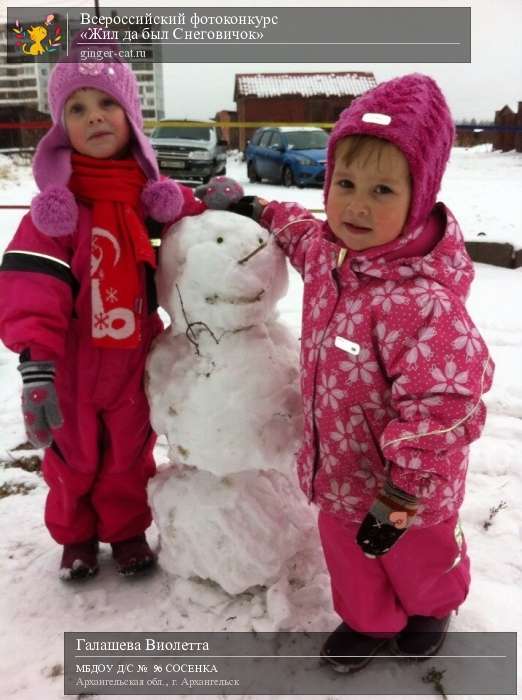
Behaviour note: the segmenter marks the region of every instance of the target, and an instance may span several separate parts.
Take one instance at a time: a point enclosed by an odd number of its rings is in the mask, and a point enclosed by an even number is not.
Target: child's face
[[[75,91],[68,99],[64,108],[64,117],[67,133],[72,146],[78,153],[95,158],[105,159],[121,157],[125,152],[130,140],[130,128],[123,108],[108,94],[93,88],[86,88]]]
[[[363,147],[347,165],[343,156],[342,140],[336,150],[334,169],[326,206],[327,219],[333,233],[351,250],[360,251],[390,242],[399,236],[407,219],[411,196],[411,187],[408,163],[401,151],[391,143],[385,143],[371,149]]]

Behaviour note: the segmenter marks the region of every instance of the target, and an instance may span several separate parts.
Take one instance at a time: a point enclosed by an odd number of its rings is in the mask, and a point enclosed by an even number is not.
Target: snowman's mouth
[[[217,294],[212,295],[205,298],[206,303],[213,305],[219,304],[240,305],[244,305],[256,303],[260,301],[266,291],[263,289],[254,296],[250,297],[224,297]]]

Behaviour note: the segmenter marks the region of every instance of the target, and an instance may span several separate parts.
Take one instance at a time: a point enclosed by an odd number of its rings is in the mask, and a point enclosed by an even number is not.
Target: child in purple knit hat
[[[339,672],[352,672],[365,666],[384,644],[399,656],[424,658],[439,651],[452,614],[466,599],[470,581],[470,565],[458,516],[464,493],[470,443],[480,437],[486,414],[482,397],[492,384],[493,362],[464,305],[474,273],[458,223],[447,207],[436,199],[452,145],[454,128],[448,106],[437,84],[428,76],[413,74],[385,82],[354,101],[339,117],[329,140],[324,192],[327,220],[321,222],[297,204],[270,202],[250,197],[229,204],[231,210],[254,217],[270,230],[304,280],[302,324],[301,381],[305,419],[303,444],[297,461],[301,489],[319,508],[319,530],[331,582],[334,608],[343,621],[323,645],[321,655]]]
[[[20,370],[23,382],[22,406],[27,436],[34,446],[46,448],[42,468],[49,490],[45,510],[45,523],[52,537],[64,547],[59,574],[65,580],[88,578],[98,572],[98,542],[110,542],[119,573],[129,576],[153,567],[156,559],[144,536],[152,520],[146,493],[147,482],[155,472],[153,449],[156,437],[149,424],[149,409],[144,390],[144,364],[152,342],[163,327],[156,310],[154,283],[155,254],[149,238],[156,237],[164,224],[205,209],[189,189],[160,177],[156,160],[143,126],[136,78],[128,65],[115,59],[102,63],[60,62],[50,76],[48,94],[54,124],[39,144],[33,162],[33,174],[40,191],[7,248],[0,269],[0,337],[7,347],[20,354]]]

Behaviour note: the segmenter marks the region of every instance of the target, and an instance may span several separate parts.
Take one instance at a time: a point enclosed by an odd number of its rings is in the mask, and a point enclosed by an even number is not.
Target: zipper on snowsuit
[[[327,322],[318,347],[317,355],[314,369],[312,403],[312,420],[315,449],[314,461],[312,467],[312,473],[310,483],[310,491],[308,495],[308,503],[312,502],[314,494],[314,482],[315,476],[318,470],[320,454],[319,435],[315,420],[315,407],[318,367],[320,356],[320,350],[330,323],[337,308],[340,297],[340,287],[338,275],[338,271],[347,257],[348,250],[345,248],[341,248],[338,254],[335,268],[331,272],[332,276],[337,292],[337,298]]]

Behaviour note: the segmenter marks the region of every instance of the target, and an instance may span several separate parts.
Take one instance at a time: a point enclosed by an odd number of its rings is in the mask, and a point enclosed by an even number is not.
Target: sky
[[[521,0],[474,0],[470,2],[438,2],[419,0],[389,3],[372,1],[367,3],[330,2],[327,6],[407,6],[430,7],[472,6],[472,62],[468,64],[396,64],[374,63],[276,64],[272,63],[222,64],[164,64],[166,96],[165,100],[167,116],[202,118],[212,117],[218,109],[235,109],[233,98],[235,73],[270,72],[343,71],[349,70],[372,71],[379,82],[413,71],[426,73],[436,79],[446,96],[455,119],[493,120],[495,111],[508,104],[516,111],[517,101],[522,101],[522,4]],[[201,70],[205,74],[197,83],[202,87],[194,91],[194,75],[201,75]],[[321,4],[316,0],[309,2],[300,1],[299,6],[315,6]],[[248,4],[270,6],[270,2]],[[298,3],[286,3],[292,7]]]
[[[412,71],[424,72],[436,79],[444,92],[456,120],[471,119],[493,121],[495,111],[507,104],[516,111],[518,101],[522,99],[522,4],[521,0],[399,0],[392,5],[404,7],[472,7],[472,62],[464,64],[308,63],[174,64],[164,64],[164,79],[166,116],[173,118],[210,118],[220,109],[235,109],[233,98],[235,74],[247,72],[288,72],[361,70],[374,72],[378,82]],[[219,2],[170,2],[172,13],[178,7],[232,6],[265,7],[294,7],[297,13],[300,7],[321,5],[317,0],[302,0],[298,3],[265,0],[244,2],[227,0]],[[389,6],[384,0],[373,0],[354,2],[328,0],[328,6],[342,7]],[[143,0],[111,0],[99,0],[100,7],[144,7]],[[93,5],[95,0],[54,0],[52,8]],[[24,6],[51,7],[48,2],[40,0],[9,0],[9,7]],[[147,8],[165,6],[164,0],[148,0]],[[6,0],[0,0],[0,6],[5,13]]]

